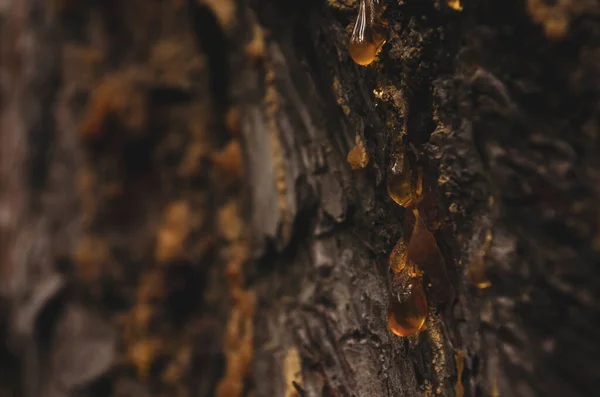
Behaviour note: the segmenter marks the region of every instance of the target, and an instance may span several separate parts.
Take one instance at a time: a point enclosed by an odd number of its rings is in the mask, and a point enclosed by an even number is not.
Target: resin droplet
[[[363,140],[357,135],[355,140],[356,144],[347,155],[347,160],[350,165],[352,170],[357,170],[364,169],[368,164],[369,160],[369,156],[364,144]]]
[[[358,17],[356,21],[350,41],[350,54],[353,60],[358,64],[364,66],[368,65],[373,62],[379,51],[385,42],[386,38],[385,25],[381,18],[383,11],[383,7],[380,0],[360,0]]]
[[[420,190],[416,199],[416,206],[419,211],[420,216],[429,231],[433,232],[437,231],[441,226],[443,217],[438,204],[438,195],[435,189],[434,180],[423,181],[423,174],[431,174],[419,167],[419,176],[418,180],[420,185]]]
[[[394,273],[400,273],[406,266],[407,262],[408,246],[413,230],[415,223],[415,217],[411,211],[406,211],[404,218],[403,233],[401,237],[394,247],[390,255],[389,262],[389,266]]]
[[[408,260],[419,266],[427,272],[428,268],[432,266],[441,266],[442,259],[434,235],[427,228],[417,210],[414,210],[415,222],[415,226],[409,242],[407,256],[408,254]]]
[[[448,276],[443,258],[434,235],[427,227],[422,218],[420,211],[414,210],[415,224],[408,246],[407,255],[407,263],[413,263],[421,269],[428,277],[432,285],[432,293],[430,296],[434,302],[445,302],[450,300],[454,294],[452,285]]]
[[[461,11],[462,10],[462,6],[460,0],[448,0],[447,4],[448,4],[449,7],[457,11]]]
[[[395,283],[397,288],[403,288],[397,293],[392,295],[388,312],[388,324],[392,332],[398,336],[409,336],[418,332],[424,325],[427,314],[427,301],[423,287],[422,277],[411,277],[405,282]]]
[[[393,200],[399,205],[403,207],[407,207],[413,203],[413,190],[411,186],[411,173],[409,160],[407,155],[401,152],[397,156],[388,173],[387,180],[387,185],[388,193]]]
[[[406,265],[407,253],[408,245],[403,235],[398,241],[394,247],[390,255],[389,261],[389,265],[391,269],[394,273],[398,273],[402,271]]]

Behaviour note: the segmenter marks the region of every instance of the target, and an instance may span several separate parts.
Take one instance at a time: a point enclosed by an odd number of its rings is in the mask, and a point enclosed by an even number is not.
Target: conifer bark
[[[354,0],[268,0],[74,1],[4,0],[0,4],[0,395],[9,396],[364,396],[593,396],[598,378],[600,219],[598,211],[600,104],[600,3],[585,0],[554,3],[548,0],[475,1],[451,2],[428,0],[387,1],[388,38],[376,62],[365,68],[351,62],[347,44],[358,5]],[[390,251],[401,235],[405,211],[389,198],[385,181],[400,137],[424,167],[425,195],[441,228],[435,235],[446,265],[429,276],[427,330],[409,338],[394,337],[387,326]],[[492,286],[478,290],[467,275],[483,268]]]

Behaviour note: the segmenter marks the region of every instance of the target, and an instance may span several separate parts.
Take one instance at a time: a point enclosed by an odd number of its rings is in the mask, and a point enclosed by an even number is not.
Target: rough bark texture
[[[367,68],[355,65],[348,56],[348,35],[357,10],[355,0],[263,0],[79,1],[3,0],[0,11],[0,396],[360,396],[593,396],[599,382],[600,252],[600,4],[594,0],[464,1],[460,12],[437,0],[386,1],[390,35],[377,61]],[[389,253],[402,234],[404,211],[388,197],[385,180],[400,135],[424,169],[425,193],[442,225],[436,235],[446,266],[429,272],[427,331],[401,339],[388,331]],[[494,236],[485,261],[492,287],[481,291],[469,284],[466,272],[481,261],[486,235]],[[356,145],[365,147],[370,163],[363,169],[352,171],[345,156]]]

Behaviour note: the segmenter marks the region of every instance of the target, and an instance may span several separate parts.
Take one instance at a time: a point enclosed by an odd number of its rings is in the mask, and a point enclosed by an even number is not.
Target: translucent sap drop
[[[413,213],[409,211],[407,211],[404,218],[403,233],[401,237],[394,247],[390,255],[389,262],[391,270],[395,273],[400,273],[406,266],[407,262],[408,246],[413,230],[415,223],[415,219]]]
[[[412,263],[426,274],[431,282],[432,286],[430,297],[435,302],[444,302],[449,300],[453,295],[453,289],[449,278],[447,272],[442,255],[434,235],[427,227],[422,218],[420,211],[414,210],[415,224],[408,246],[407,255],[407,263]]]
[[[416,194],[415,199],[417,208],[420,216],[428,230],[435,233],[441,226],[441,220],[443,216],[439,209],[437,197],[434,186],[433,181],[423,181],[423,169],[419,167],[418,172]]]
[[[394,247],[390,255],[389,262],[391,270],[395,273],[399,273],[405,268],[406,264],[407,253],[408,245],[403,235],[398,241]]]
[[[409,283],[406,287],[409,291],[404,291],[397,295],[392,296],[388,312],[388,324],[392,332],[398,336],[409,336],[418,332],[424,325],[427,314],[427,300],[423,288],[422,278],[416,277],[411,279]]]
[[[372,63],[386,39],[384,24],[380,17],[384,9],[381,4],[381,0],[360,0],[358,17],[356,21],[350,41],[350,54],[353,60],[358,64],[364,66],[368,65]]]
[[[411,186],[411,173],[409,160],[407,155],[401,152],[396,158],[394,163],[388,173],[387,180],[387,188],[390,196],[398,205],[406,207],[413,203],[413,192]]]
[[[461,11],[462,9],[461,1],[459,0],[448,0],[447,2],[448,6],[457,11]]]
[[[414,263],[423,269],[427,272],[431,266],[442,266],[442,258],[433,233],[428,230],[417,210],[414,210],[415,222],[415,226],[409,242],[407,252],[408,260]]]

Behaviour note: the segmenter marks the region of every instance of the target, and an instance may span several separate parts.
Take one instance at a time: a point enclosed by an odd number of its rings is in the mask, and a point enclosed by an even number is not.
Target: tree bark
[[[440,0],[387,0],[385,14],[390,34],[375,63],[363,68],[351,62],[347,43],[358,8],[355,0],[266,0],[76,1],[4,0],[0,10],[0,396],[356,396],[593,396],[599,377],[600,228],[598,206],[600,179],[600,4],[590,0],[463,1],[461,11]],[[389,254],[402,234],[405,211],[388,196],[385,180],[399,149],[410,153],[411,165],[422,167],[426,224],[440,223],[435,235],[445,266],[425,269],[429,307],[425,330],[408,338],[393,335],[386,324],[390,287]],[[492,286],[480,290],[468,276],[483,270]],[[350,152],[359,157],[358,165],[346,158]]]

